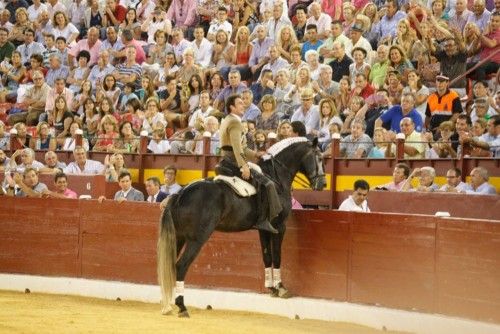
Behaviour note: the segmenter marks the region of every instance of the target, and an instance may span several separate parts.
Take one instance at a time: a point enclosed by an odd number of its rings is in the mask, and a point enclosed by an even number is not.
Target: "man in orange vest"
[[[449,90],[449,78],[442,74],[436,75],[436,92],[430,95],[427,100],[427,106],[425,123],[426,129],[435,132],[442,122],[450,120],[454,123],[458,115],[463,112],[463,111],[459,95],[453,90]]]

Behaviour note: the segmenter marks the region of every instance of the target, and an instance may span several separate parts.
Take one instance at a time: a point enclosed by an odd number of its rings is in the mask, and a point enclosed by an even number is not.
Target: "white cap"
[[[277,134],[273,132],[269,132],[267,137],[269,138],[267,139],[275,139],[277,138]]]
[[[81,195],[80,194],[79,199],[88,200],[92,199],[93,198],[89,195]]]
[[[211,132],[207,131],[206,130],[203,134],[203,137],[207,138],[211,138],[212,136]]]
[[[340,139],[341,137],[339,133],[333,133],[331,136],[332,139]]]
[[[438,217],[449,217],[451,216],[449,212],[448,212],[439,211],[435,213],[435,216]]]
[[[396,135],[396,139],[405,139],[406,138],[404,134],[403,133],[399,133]]]
[[[8,132],[12,135],[17,135],[18,133],[18,131],[14,128],[13,128]]]
[[[77,129],[75,132],[76,135],[83,135],[83,130],[81,129]]]
[[[143,137],[148,137],[149,134],[148,131],[144,130],[140,132],[140,136]]]

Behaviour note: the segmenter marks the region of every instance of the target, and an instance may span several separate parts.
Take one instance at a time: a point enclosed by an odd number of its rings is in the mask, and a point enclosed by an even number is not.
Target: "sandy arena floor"
[[[212,333],[223,334],[230,333],[247,334],[284,333],[290,334],[299,333],[352,334],[379,333],[383,332],[366,327],[345,323],[339,323],[311,320],[295,320],[277,316],[246,312],[239,312],[220,310],[205,310],[190,308],[191,319],[180,319],[175,316],[161,316],[159,305],[127,301],[114,301],[73,296],[51,295],[32,293],[28,294],[6,291],[0,291],[0,333],[184,333]]]

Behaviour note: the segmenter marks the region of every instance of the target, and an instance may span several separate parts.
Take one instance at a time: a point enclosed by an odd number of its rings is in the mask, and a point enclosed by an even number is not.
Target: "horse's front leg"
[[[265,269],[264,268],[265,282],[265,287],[271,290],[272,295],[274,287],[273,282],[273,266],[272,257],[271,236],[272,234],[266,231],[259,230],[260,241],[263,260]]]
[[[283,223],[279,229],[279,234],[275,234],[271,235],[271,239],[272,259],[273,265],[272,276],[273,282],[272,295],[273,297],[288,298],[292,297],[291,293],[285,287],[282,282],[281,277],[281,249],[285,231],[285,227]]]

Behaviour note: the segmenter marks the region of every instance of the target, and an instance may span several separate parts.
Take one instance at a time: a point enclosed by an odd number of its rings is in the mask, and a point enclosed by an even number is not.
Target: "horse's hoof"
[[[190,316],[187,310],[185,311],[179,312],[178,315],[179,318],[190,318]]]
[[[290,298],[294,296],[288,291],[288,290],[284,288],[280,288],[278,291],[278,297],[285,299],[289,299]]]
[[[270,296],[273,297],[279,297],[279,290],[275,288],[269,288],[270,292]]]
[[[173,310],[171,306],[169,305],[167,306],[162,308],[162,312],[161,310],[162,315],[171,315]]]

